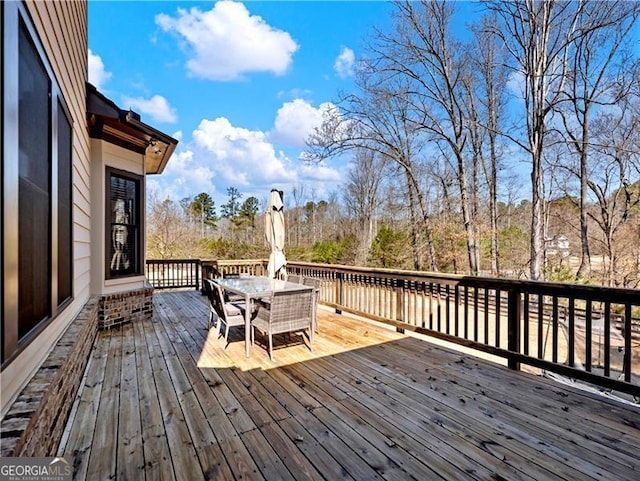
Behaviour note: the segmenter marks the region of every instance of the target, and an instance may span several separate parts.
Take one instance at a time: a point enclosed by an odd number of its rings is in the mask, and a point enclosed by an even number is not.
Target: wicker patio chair
[[[273,335],[276,334],[308,330],[309,346],[313,351],[314,335],[312,320],[312,300],[313,292],[309,290],[296,290],[294,291],[279,291],[274,293],[269,304],[263,303],[258,304],[258,308],[252,323],[252,342],[253,344],[256,329],[268,336],[268,350],[271,361],[273,359]]]
[[[213,280],[205,277],[204,282],[204,290],[209,302],[209,310],[208,329],[211,329],[212,326],[216,327],[217,332],[219,325],[217,322],[218,317],[215,306],[217,302],[216,298],[214,296],[214,292],[215,286]]]
[[[228,344],[228,338],[229,328],[233,326],[245,326],[245,314],[246,304],[238,302],[225,302],[222,288],[216,283],[209,279],[205,279],[207,286],[207,293],[210,305],[209,328],[210,330],[215,315],[217,321],[215,324],[216,330],[216,334],[220,334],[221,324],[225,324],[225,331],[224,335],[225,343],[225,349]]]
[[[292,275],[288,275],[287,281],[289,282],[302,284],[302,276],[294,274],[290,274]]]
[[[318,279],[306,277],[303,280],[303,284],[309,286],[313,286],[312,309],[312,323],[314,332],[318,332],[317,319],[317,308],[320,296],[320,289],[322,285],[322,280]]]

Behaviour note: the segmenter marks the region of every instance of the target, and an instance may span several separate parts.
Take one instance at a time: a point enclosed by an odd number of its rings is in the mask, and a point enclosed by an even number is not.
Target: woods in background
[[[562,2],[488,1],[473,5],[484,14],[464,31],[454,21],[456,2],[396,2],[393,28],[366,39],[368,47],[358,64],[356,90],[337,98],[335,109],[326,113],[323,123],[308,140],[307,162],[321,162],[336,155],[351,162],[348,173],[335,193],[320,200],[302,184],[284,195],[288,237],[284,251],[290,259],[372,266],[582,282],[640,287],[640,76],[637,33],[639,2]],[[151,199],[149,205],[148,257],[262,257],[267,251],[259,218],[264,208],[255,197],[244,200],[236,189],[228,189],[229,202],[221,207],[218,220],[204,192],[179,204]]]

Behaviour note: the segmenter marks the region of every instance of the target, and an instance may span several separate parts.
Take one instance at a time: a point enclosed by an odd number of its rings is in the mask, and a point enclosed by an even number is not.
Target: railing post
[[[201,265],[201,261],[202,260],[198,259],[195,264],[196,278],[195,287],[196,291],[200,289],[200,281]]]
[[[205,294],[204,281],[208,276],[207,273],[208,268],[207,267],[202,261],[203,260],[199,260],[200,272],[200,277],[202,280],[201,290],[200,291],[203,296]]]
[[[508,350],[512,353],[520,353],[520,322],[522,306],[521,295],[520,290],[516,288],[509,289],[508,300]],[[512,355],[508,357],[508,368],[515,370],[520,370],[520,363],[515,360]]]

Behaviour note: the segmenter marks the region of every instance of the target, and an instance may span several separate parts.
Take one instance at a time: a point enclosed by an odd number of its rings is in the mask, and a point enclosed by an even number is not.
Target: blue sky
[[[374,25],[383,28],[390,23],[390,4],[381,1],[321,2],[302,1],[224,2],[111,2],[89,1],[90,82],[123,109],[130,108],[141,114],[143,121],[179,139],[179,146],[163,174],[149,177],[146,185],[162,199],[169,197],[175,200],[205,192],[211,194],[218,206],[227,200],[227,187],[236,187],[245,197],[254,196],[265,203],[271,187],[290,193],[294,187],[303,187],[308,196],[320,200],[339,187],[346,164],[345,160],[334,160],[324,165],[308,165],[299,160],[305,136],[318,124],[323,108],[336,99],[338,92],[352,89],[354,63],[362,51],[363,44]]]

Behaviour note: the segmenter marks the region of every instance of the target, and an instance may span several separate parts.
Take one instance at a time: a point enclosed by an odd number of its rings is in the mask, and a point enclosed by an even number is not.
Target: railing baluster
[[[496,288],[495,293],[496,304],[495,311],[495,346],[500,348],[501,344],[501,290]]]
[[[478,312],[479,304],[478,287],[474,286],[474,326],[473,328],[474,332],[474,342],[478,342],[478,325],[479,327],[478,320]]]
[[[336,290],[335,294],[336,298],[336,303],[340,306],[344,305],[343,304],[343,274],[339,272],[336,273],[337,279],[336,286]],[[340,309],[336,309],[337,314],[338,313],[342,313]]]
[[[404,317],[404,281],[399,279],[396,282],[396,300],[395,319],[393,320],[399,321],[403,321]]]
[[[552,320],[553,324],[552,337],[552,362],[557,363],[558,357],[558,346],[559,324],[558,301],[558,297],[554,295],[552,299]]]
[[[586,372],[591,372],[592,364],[592,300],[588,298],[586,302],[585,313],[585,360],[584,364]]]
[[[468,329],[469,315],[468,291],[468,287],[466,284],[464,287],[464,317],[463,315],[464,321],[464,337],[465,339],[469,339]]]
[[[569,351],[568,356],[568,362],[571,367],[575,367],[575,300],[573,297],[569,299],[569,309],[568,313],[569,319],[569,332],[568,347]]]
[[[386,318],[385,308],[386,300],[387,282],[387,278],[380,278],[379,281],[380,282],[379,289],[379,293],[378,300],[379,304],[378,307],[379,315]]]
[[[420,317],[418,313],[418,300],[420,297],[419,290],[418,281],[411,281],[413,284],[413,318],[411,324],[417,327],[418,323],[418,318]]]
[[[442,287],[440,283],[436,283],[437,289],[437,330],[438,332],[442,332],[441,318],[441,287]]]
[[[520,291],[516,289],[508,290],[508,350],[512,353],[520,353],[520,348],[519,344],[520,338],[519,328],[521,315],[521,298]],[[508,365],[510,369],[517,370],[519,369],[519,364],[512,355],[508,359]]]
[[[433,315],[433,299],[434,295],[433,288],[433,283],[429,281],[429,329],[433,330],[434,325],[433,320],[434,322]]]
[[[371,311],[374,316],[379,316],[378,301],[378,278],[373,276],[369,278],[371,283],[370,286],[370,301],[371,299],[370,305]]]
[[[525,355],[529,355],[529,297],[529,293],[524,293],[523,320],[523,331],[524,353]]]
[[[623,364],[624,382],[631,382],[631,370],[632,372],[631,359],[632,353],[631,349],[632,313],[631,304],[627,303],[625,305],[624,332],[624,343]]]
[[[484,306],[484,343],[489,346],[489,324],[490,320],[489,305],[489,289],[484,287],[484,302],[483,300]]]
[[[363,307],[366,312],[372,313],[372,309],[371,296],[372,292],[371,287],[371,281],[370,283],[371,277],[369,276],[365,276],[363,285],[365,302]]]
[[[544,316],[544,312],[543,305],[544,299],[542,294],[538,294],[537,319],[538,323],[537,327],[538,333],[538,359],[544,359],[545,357],[543,342],[543,332]]]
[[[446,333],[450,335],[450,324],[451,314],[450,310],[451,302],[451,298],[450,285],[446,283],[446,296],[445,313]]]
[[[457,283],[454,287],[454,334],[457,338],[459,335],[459,326],[460,318],[459,314],[460,298],[460,293],[459,286]],[[447,322],[447,333],[450,333],[449,329],[449,325]]]
[[[610,329],[611,305],[609,301],[605,301],[604,320],[604,376],[609,377],[610,375]]]

